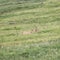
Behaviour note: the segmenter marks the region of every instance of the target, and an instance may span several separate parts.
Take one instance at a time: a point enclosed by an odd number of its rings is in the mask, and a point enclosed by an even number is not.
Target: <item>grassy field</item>
[[[58,0],[0,0],[0,60],[60,60],[60,1]]]

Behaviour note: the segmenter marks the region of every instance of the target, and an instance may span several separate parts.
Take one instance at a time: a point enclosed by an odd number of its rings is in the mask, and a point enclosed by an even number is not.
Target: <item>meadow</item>
[[[0,0],[0,60],[60,60],[60,1],[58,0]]]

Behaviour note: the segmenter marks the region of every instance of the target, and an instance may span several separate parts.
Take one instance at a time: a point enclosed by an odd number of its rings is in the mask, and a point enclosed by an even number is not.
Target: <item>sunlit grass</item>
[[[19,1],[15,0],[0,0],[0,60],[60,60],[60,1],[58,0],[47,0],[43,2],[45,3],[41,3],[41,0],[40,1],[36,0],[38,1],[34,0],[28,1],[28,2],[24,0],[25,1],[17,0]],[[35,30],[36,29],[38,30],[34,32],[33,32],[30,34],[23,34],[24,31],[26,31],[26,32]]]

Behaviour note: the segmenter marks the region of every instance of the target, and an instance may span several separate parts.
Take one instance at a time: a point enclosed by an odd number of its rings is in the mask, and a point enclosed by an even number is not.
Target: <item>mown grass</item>
[[[43,0],[30,0],[32,1],[24,0],[25,1],[17,0],[19,1],[15,0],[0,0],[0,60],[60,60],[60,4],[59,0],[44,0],[43,3],[41,1]],[[27,31],[25,32],[30,31],[35,30],[33,29],[37,29],[38,31],[37,33],[36,31],[30,34],[25,34],[27,35],[22,34],[22,32]]]

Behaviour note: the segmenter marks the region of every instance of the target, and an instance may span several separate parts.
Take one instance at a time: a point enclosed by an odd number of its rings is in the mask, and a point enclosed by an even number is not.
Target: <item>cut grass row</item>
[[[0,60],[60,60],[60,4],[59,0],[46,0],[42,6],[40,2],[36,2],[36,1],[37,0],[32,0],[35,1],[35,2],[30,1],[29,3],[25,1],[26,2],[22,1],[22,4],[21,2],[20,4],[21,0],[0,0]],[[21,34],[21,32],[22,32],[34,29],[35,29],[37,25],[38,29],[38,32],[35,32],[28,35],[29,34],[25,35]],[[18,32],[18,36],[17,34]]]

